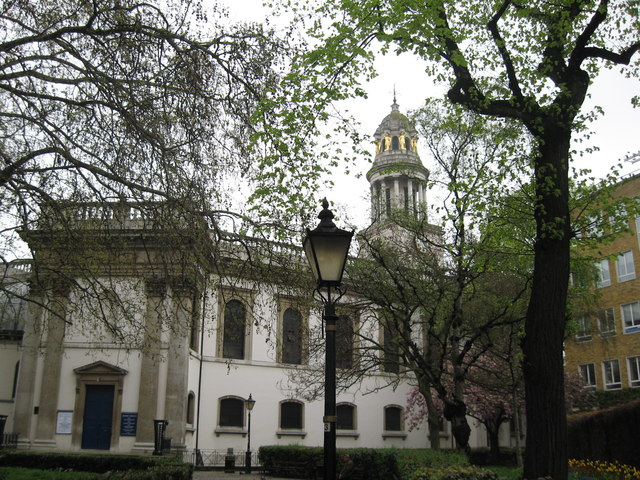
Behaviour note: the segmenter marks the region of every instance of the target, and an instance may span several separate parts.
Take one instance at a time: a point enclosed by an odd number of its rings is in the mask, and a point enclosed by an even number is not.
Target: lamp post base
[[[250,472],[251,474],[251,462],[252,464],[251,457],[251,451],[246,451],[245,456],[245,473],[249,474]]]

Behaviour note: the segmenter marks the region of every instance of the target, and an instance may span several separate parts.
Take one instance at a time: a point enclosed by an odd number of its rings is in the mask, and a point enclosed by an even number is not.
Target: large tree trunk
[[[525,336],[523,340],[527,433],[523,477],[530,480],[542,477],[551,477],[555,480],[567,480],[566,416],[564,398],[563,350],[569,270],[569,255],[570,221],[568,209],[568,160],[570,131],[557,121],[553,125],[545,124],[539,139],[539,155],[535,164],[537,202],[535,210],[537,229],[532,290],[526,318]]]
[[[465,403],[454,398],[453,400],[448,400],[444,401],[444,417],[451,422],[452,428],[452,434],[459,450],[468,456],[470,452],[469,441],[471,430],[466,417],[466,412],[467,408]]]
[[[487,430],[488,437],[490,450],[489,455],[489,465],[498,465],[500,461],[500,452],[499,435],[500,427],[503,422],[500,420],[495,421],[489,421],[485,422],[485,426]]]
[[[434,450],[440,450],[440,416],[437,410],[429,384],[427,383],[425,388],[420,390],[425,400],[427,407],[427,412],[428,432],[430,444],[430,448]]]

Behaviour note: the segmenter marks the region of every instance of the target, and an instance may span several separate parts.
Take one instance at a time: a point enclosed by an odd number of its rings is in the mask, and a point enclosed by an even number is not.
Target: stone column
[[[35,387],[39,349],[42,331],[43,297],[41,292],[35,293],[33,286],[29,296],[32,301],[27,304],[28,312],[26,320],[23,338],[18,380],[14,405],[14,431],[19,434],[19,442],[28,444],[31,440],[31,429],[34,404]]]
[[[392,201],[393,208],[397,209],[401,209],[402,207],[402,199],[400,191],[400,185],[399,178],[395,178],[394,181],[394,193]]]
[[[145,327],[144,348],[141,363],[138,399],[138,418],[136,434],[136,446],[153,446],[154,438],[154,432],[153,421],[156,417],[158,392],[162,309],[164,308],[163,301],[166,291],[165,282],[155,281],[148,281],[146,285],[146,293],[147,297],[145,315]]]
[[[380,193],[379,197],[380,211],[381,217],[384,213],[384,215],[388,215],[389,212],[387,210],[386,200],[387,190],[386,183],[383,179],[380,184]]]
[[[34,441],[42,445],[55,444],[55,432],[62,363],[66,313],[69,293],[67,288],[57,288],[53,293],[53,297],[48,304],[50,310],[47,321],[47,333],[45,347],[42,379],[40,393],[40,400],[35,439]]]
[[[165,419],[169,421],[165,436],[172,438],[172,447],[184,447],[186,427],[186,412],[188,393],[187,388],[188,382],[189,336],[193,312],[193,289],[181,287],[172,288],[172,317],[174,324],[170,333],[168,357],[167,381],[165,399]]]

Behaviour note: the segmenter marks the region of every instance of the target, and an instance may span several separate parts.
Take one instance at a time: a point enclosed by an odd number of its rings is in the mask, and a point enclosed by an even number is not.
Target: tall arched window
[[[281,338],[282,352],[281,363],[296,364],[302,364],[303,356],[303,320],[300,311],[294,308],[287,308],[283,314]]]
[[[336,329],[336,368],[348,369],[353,367],[354,328],[351,318],[347,315],[340,315],[337,322]]]
[[[195,396],[194,392],[190,391],[188,395],[187,400],[187,408],[186,423],[190,425],[194,425],[195,409]]]
[[[391,373],[399,373],[399,363],[400,359],[397,339],[393,332],[387,325],[383,325],[383,345],[384,349],[383,354],[383,371]]]
[[[400,144],[398,136],[393,136],[392,139],[392,150],[399,150],[400,148]]]
[[[224,315],[223,338],[223,358],[244,359],[245,355],[246,319],[246,308],[243,302],[236,300],[230,300],[225,307]]]

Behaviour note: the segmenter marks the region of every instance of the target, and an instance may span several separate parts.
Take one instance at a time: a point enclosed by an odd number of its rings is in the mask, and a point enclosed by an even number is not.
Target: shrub
[[[287,467],[293,462],[300,463],[305,471],[306,477],[314,477],[316,466],[323,463],[323,448],[315,447],[291,446],[264,446],[259,448],[259,457],[262,465],[275,476],[284,476],[291,475]],[[356,470],[363,472],[363,476],[369,480],[387,480],[398,476],[398,469],[396,457],[397,451],[389,449],[342,449],[337,451],[337,472],[341,471],[344,465],[344,454],[349,454]]]
[[[398,468],[401,478],[408,478],[411,473],[421,467],[442,468],[452,466],[464,466],[469,464],[468,458],[464,455],[455,450],[410,449],[400,449],[395,451],[397,456]]]
[[[409,475],[408,480],[498,480],[498,476],[495,472],[474,466],[454,466],[443,468],[420,468]]]
[[[568,419],[568,453],[571,458],[600,460],[612,462],[616,461],[640,468],[640,451],[637,447],[637,430],[636,426],[640,424],[640,399],[602,411],[572,415]]]
[[[81,472],[92,472],[87,474],[87,478],[98,478],[108,480],[186,480],[191,479],[193,467],[189,464],[184,464],[171,457],[160,458],[154,457],[107,455],[96,455],[20,452],[13,451],[0,454],[0,463],[6,467],[23,467],[32,468],[36,467],[41,470],[57,470]],[[104,474],[96,477],[95,473]]]

